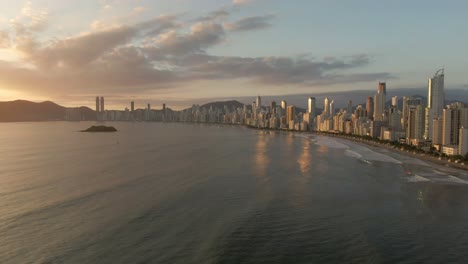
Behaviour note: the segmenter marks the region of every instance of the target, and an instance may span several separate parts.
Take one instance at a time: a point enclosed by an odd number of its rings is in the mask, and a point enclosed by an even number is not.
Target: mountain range
[[[32,102],[24,100],[14,100],[16,101],[0,102],[0,122],[18,122],[41,121],[60,121],[65,120],[66,110],[67,108],[50,101],[40,102],[41,103]],[[95,111],[87,107],[78,107],[83,117],[87,120],[96,120],[96,116]]]
[[[37,103],[24,100],[15,100],[17,101],[0,102],[0,122],[17,122],[40,121],[60,121],[65,120],[67,109],[73,109],[78,110],[83,120],[96,120],[96,115],[95,111],[88,107],[67,108],[50,101]],[[296,112],[304,112],[307,110],[299,106],[306,106],[308,97],[316,97],[317,103],[316,109],[319,114],[323,106],[323,100],[326,96],[335,101],[335,108],[346,107],[348,100],[352,100],[354,106],[361,103],[364,107],[367,96],[372,96],[375,92],[364,90],[356,91],[333,92],[310,94],[299,94],[279,96],[262,96],[263,105],[269,105],[272,100],[276,101],[277,105],[281,104],[281,100],[286,100],[289,105],[296,105]],[[398,96],[398,105],[401,110],[403,96],[412,96],[422,98],[423,103],[427,102],[427,97],[420,95],[428,92],[423,88],[415,89],[399,89],[387,90],[387,106],[391,101],[391,97]],[[202,108],[222,108],[226,105],[230,109],[241,107],[246,104],[248,109],[251,109],[251,102],[255,97],[240,97],[235,100],[226,100],[207,103],[200,106]],[[446,89],[446,105],[456,101],[468,103],[468,91],[465,89]]]

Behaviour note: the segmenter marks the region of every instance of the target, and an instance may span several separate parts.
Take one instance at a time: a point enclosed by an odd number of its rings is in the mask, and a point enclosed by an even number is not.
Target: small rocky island
[[[92,126],[85,130],[80,131],[82,132],[117,132],[117,129],[115,127],[109,126],[105,126],[102,125],[98,126]]]

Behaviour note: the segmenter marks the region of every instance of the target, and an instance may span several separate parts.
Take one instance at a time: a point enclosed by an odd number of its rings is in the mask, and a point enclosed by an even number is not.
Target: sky
[[[468,29],[468,0],[439,1],[427,0],[352,0],[133,0],[54,0],[14,1],[0,0],[0,101],[23,99],[35,101],[51,100],[66,106],[93,105],[95,96],[105,96],[107,108],[122,109],[132,100],[138,103],[158,105],[164,102],[176,109],[190,106],[192,101],[226,99],[246,96],[300,94],[356,90],[376,90],[378,81],[387,81],[387,90],[394,88],[418,88],[427,86],[427,81],[439,68],[445,68],[445,88],[468,89],[467,65]]]

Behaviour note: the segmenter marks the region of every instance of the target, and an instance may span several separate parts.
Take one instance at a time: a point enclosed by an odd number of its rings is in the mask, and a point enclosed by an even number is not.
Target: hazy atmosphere
[[[468,36],[462,33],[467,28],[466,15],[467,1],[452,1],[441,3],[437,1],[345,1],[215,0],[169,0],[147,1],[143,0],[75,1],[39,0],[35,1],[0,1],[0,101],[20,98],[35,101],[50,100],[66,106],[93,105],[94,96],[106,96],[108,108],[122,109],[132,100],[143,103],[150,102],[156,105],[165,102],[176,109],[188,106],[195,100],[228,99],[246,96],[300,94],[350,90],[375,90],[377,81],[386,81],[390,90],[394,88],[423,88],[438,68],[446,67],[446,89],[466,89],[468,82],[465,77],[468,57],[460,55],[468,44]],[[451,16],[440,16],[443,12]]]

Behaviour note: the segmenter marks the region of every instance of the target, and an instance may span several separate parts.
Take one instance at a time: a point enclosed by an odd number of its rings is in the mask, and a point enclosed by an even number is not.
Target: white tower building
[[[435,73],[434,77],[429,79],[428,84],[428,104],[425,110],[425,130],[424,135],[425,139],[432,139],[433,118],[439,118],[442,116],[445,103],[444,82],[444,69],[440,69]]]

